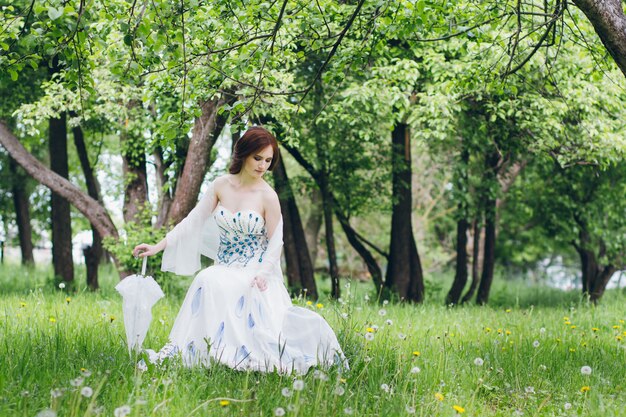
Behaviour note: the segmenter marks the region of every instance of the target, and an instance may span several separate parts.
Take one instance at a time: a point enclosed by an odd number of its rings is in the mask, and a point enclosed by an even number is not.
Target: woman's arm
[[[277,195],[272,189],[264,198],[265,226],[269,240],[271,241],[273,236],[278,232],[276,227],[281,227],[281,214],[280,203]],[[267,251],[263,256],[262,266],[257,275],[253,280],[251,285],[256,286],[262,291],[267,290],[267,282],[275,268],[275,264],[280,262],[280,248],[277,250]],[[282,247],[282,241],[280,246]]]

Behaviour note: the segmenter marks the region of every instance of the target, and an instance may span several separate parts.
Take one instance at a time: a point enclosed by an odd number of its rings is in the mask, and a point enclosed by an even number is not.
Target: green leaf
[[[51,20],[55,20],[62,16],[64,11],[63,12],[63,8],[57,8],[59,9],[52,7],[48,7],[47,12],[48,10],[48,16],[49,16]]]
[[[18,73],[15,71],[11,69],[6,70],[9,72],[10,76],[13,81],[17,81],[18,77]]]

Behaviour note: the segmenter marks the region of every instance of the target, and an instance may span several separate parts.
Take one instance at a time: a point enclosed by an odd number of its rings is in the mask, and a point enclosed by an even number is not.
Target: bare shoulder
[[[277,206],[280,211],[280,204],[278,196],[275,190],[268,184],[265,181],[263,187],[262,193],[263,191],[263,202],[265,207],[272,208],[277,208]]]
[[[229,183],[231,174],[225,174],[216,178],[213,182],[214,189],[216,194],[219,196],[224,189]]]

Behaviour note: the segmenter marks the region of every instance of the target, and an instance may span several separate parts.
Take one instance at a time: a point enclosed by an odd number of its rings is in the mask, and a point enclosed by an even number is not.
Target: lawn
[[[522,284],[499,284],[494,290],[492,306],[448,308],[440,304],[443,285],[430,282],[429,299],[424,305],[393,304],[378,299],[369,286],[344,279],[342,299],[334,303],[325,298],[308,306],[304,300],[293,300],[296,304],[319,311],[334,328],[350,362],[350,370],[313,370],[304,376],[236,372],[222,366],[188,369],[175,362],[141,371],[136,365],[137,357],[129,357],[125,339],[120,298],[115,291],[116,274],[109,268],[102,269],[102,288],[97,294],[84,291],[65,293],[48,280],[49,271],[8,265],[0,266],[0,416],[47,416],[127,415],[200,416],[243,415],[266,416],[372,416],[381,415],[456,416],[550,416],[554,415],[625,416],[626,331],[623,292],[609,291],[599,306],[590,306],[573,293],[527,287]],[[185,279],[178,285],[166,285],[167,295],[153,309],[154,319],[144,346],[157,349],[164,344],[182,298]]]

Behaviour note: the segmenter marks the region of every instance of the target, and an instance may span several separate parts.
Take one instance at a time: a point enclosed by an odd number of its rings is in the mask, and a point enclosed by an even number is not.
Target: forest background
[[[0,40],[0,144],[0,216],[5,246],[20,246],[22,263],[33,264],[33,247],[51,244],[55,286],[62,280],[70,291],[80,278],[92,289],[98,289],[98,263],[110,258],[123,276],[140,268],[129,249],[141,241],[157,241],[192,209],[205,183],[223,172],[231,145],[251,123],[270,127],[281,144],[282,162],[269,179],[279,193],[285,224],[286,275],[291,292],[318,298],[316,277],[328,277],[330,297],[341,297],[340,277],[366,280],[384,298],[422,302],[430,287],[448,286],[445,304],[467,302],[488,303],[492,280],[520,278],[579,290],[594,303],[601,298],[611,279],[619,281],[626,264],[625,73],[626,20],[622,2],[560,1],[375,1],[163,2],[18,0],[2,4]],[[90,229],[94,239],[83,250],[87,278],[75,276],[72,237]],[[160,259],[155,256],[150,268],[165,285],[158,271]],[[440,281],[441,271],[455,278]]]

